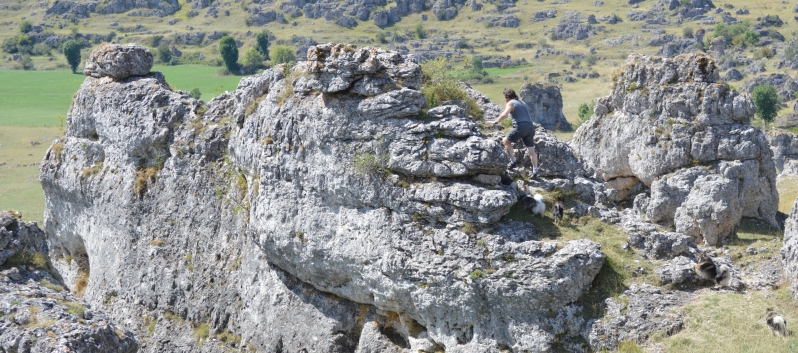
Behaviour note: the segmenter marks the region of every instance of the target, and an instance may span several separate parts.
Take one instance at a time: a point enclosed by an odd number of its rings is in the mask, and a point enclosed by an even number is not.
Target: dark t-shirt
[[[513,126],[516,127],[518,123],[525,122],[532,123],[532,120],[527,108],[526,104],[518,100],[513,99],[508,102],[513,105],[513,112],[512,110],[511,115],[513,122]]]

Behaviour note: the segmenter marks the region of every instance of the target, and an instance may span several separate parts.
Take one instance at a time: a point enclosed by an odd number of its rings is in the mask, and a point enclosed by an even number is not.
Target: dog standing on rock
[[[729,286],[731,276],[728,266],[722,264],[720,267],[717,267],[712,259],[703,252],[699,252],[697,255],[698,263],[693,263],[695,272],[698,276],[705,280],[710,280],[715,282],[716,286],[725,287]]]
[[[766,308],[766,322],[772,333],[777,336],[784,337],[787,335],[786,320],[781,315],[776,312],[771,308]]]

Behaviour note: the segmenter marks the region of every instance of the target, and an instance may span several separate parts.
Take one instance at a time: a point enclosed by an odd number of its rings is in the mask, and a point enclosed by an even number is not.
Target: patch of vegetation
[[[81,184],[83,184],[87,178],[91,177],[99,173],[103,168],[103,163],[104,162],[100,161],[96,163],[91,167],[84,169],[81,174]]]
[[[756,44],[759,39],[759,34],[751,29],[750,21],[746,20],[742,22],[730,25],[722,24],[724,23],[717,24],[713,32],[713,38],[717,38],[723,36],[726,40],[727,44],[731,44],[738,47],[745,46],[752,46]]]
[[[592,101],[588,103],[581,103],[578,108],[578,117],[579,115],[581,121],[583,122],[585,121],[593,115],[595,103],[596,102]]]
[[[66,289],[62,286],[54,283],[46,279],[42,279],[38,282],[44,287],[60,293],[64,291]]]
[[[164,242],[162,239],[152,239],[149,244],[155,246],[162,246]]]
[[[67,312],[72,315],[78,318],[83,318],[84,314],[87,309],[85,306],[79,303],[71,302],[67,303],[66,304]]]
[[[144,168],[137,171],[136,176],[134,183],[134,191],[137,195],[141,197],[146,192],[149,185],[155,183],[158,169],[155,165],[150,167]]]
[[[296,56],[295,56],[293,48],[283,45],[275,46],[272,50],[271,56],[271,60],[273,65],[284,64],[288,64],[296,61]]]
[[[461,231],[464,233],[471,235],[478,233],[476,227],[472,224],[468,222],[464,222],[462,228],[461,226]]]
[[[164,318],[171,321],[178,323],[179,325],[183,325],[185,321],[182,317],[170,311],[166,311],[164,315]]]
[[[483,278],[487,276],[487,274],[483,271],[480,269],[475,269],[469,274],[469,278],[472,280],[475,280],[479,278]]]
[[[204,322],[195,326],[193,330],[193,333],[197,344],[200,344],[207,339],[210,333],[210,328],[208,324]]]
[[[387,164],[389,160],[389,156],[386,151],[382,138],[380,138],[375,141],[373,141],[370,149],[366,150],[361,150],[355,153],[353,162],[353,166],[358,174],[378,176],[384,176],[388,174]]]
[[[774,86],[767,84],[763,84],[755,87],[752,93],[752,100],[756,108],[756,117],[764,121],[766,128],[769,127],[770,122],[772,122],[778,114],[779,106],[778,104],[779,100],[778,94]]]
[[[24,250],[15,254],[7,259],[5,263],[2,266],[3,269],[7,269],[13,267],[27,266],[53,273],[53,268],[48,257],[42,253],[28,250]]]
[[[220,341],[230,344],[235,347],[239,345],[242,341],[242,337],[233,333],[226,329],[225,329],[220,332],[216,334],[216,338]]]
[[[425,62],[422,66],[422,93],[426,96],[428,105],[430,108],[438,106],[441,102],[452,100],[460,100],[466,102],[469,107],[468,113],[478,120],[482,120],[483,116],[482,110],[476,102],[467,95],[465,91],[456,78],[449,75],[451,66],[445,58],[441,57],[437,57],[436,59]]]
[[[88,271],[82,269],[78,271],[78,277],[73,288],[75,293],[79,297],[83,297],[88,284],[90,275]]]

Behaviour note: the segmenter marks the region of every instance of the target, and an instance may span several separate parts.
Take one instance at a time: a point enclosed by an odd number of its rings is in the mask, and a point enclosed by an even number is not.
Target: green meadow
[[[38,165],[53,140],[62,134],[60,117],[66,116],[73,97],[86,77],[80,74],[72,74],[69,70],[51,71],[34,71],[0,70],[0,210],[11,209],[19,211],[23,214],[23,219],[29,221],[41,221],[43,217],[44,203],[43,191],[38,180]],[[163,72],[168,83],[175,89],[190,91],[193,87],[201,90],[203,100],[209,100],[222,92],[234,90],[242,76],[217,76],[218,67],[195,65],[157,66],[152,70]]]

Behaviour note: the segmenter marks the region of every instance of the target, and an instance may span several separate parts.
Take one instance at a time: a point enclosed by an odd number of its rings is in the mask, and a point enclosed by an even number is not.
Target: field
[[[0,70],[0,112],[0,210],[13,209],[21,212],[26,221],[41,221],[44,209],[43,192],[38,180],[38,165],[53,140],[61,135],[59,116],[66,117],[73,96],[85,77],[65,70],[41,71],[24,71]],[[218,68],[198,65],[184,65],[182,66],[157,66],[152,70],[164,72],[168,83],[177,89],[188,90],[199,87],[202,92],[202,98],[208,100],[219,93],[235,90],[241,76],[217,76]]]

